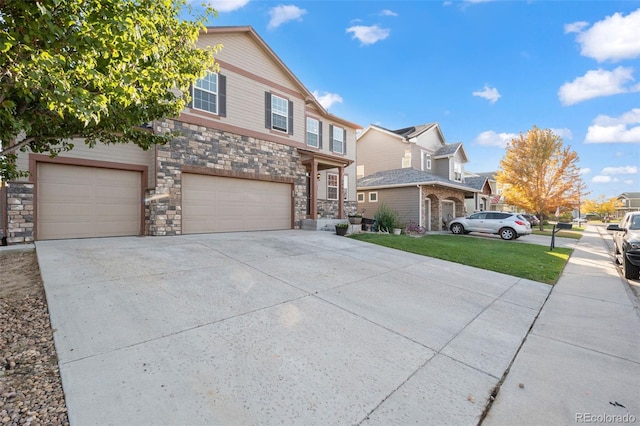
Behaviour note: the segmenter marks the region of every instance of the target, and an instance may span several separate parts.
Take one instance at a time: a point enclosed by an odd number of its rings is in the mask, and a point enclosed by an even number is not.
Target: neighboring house
[[[489,195],[491,190],[487,181],[477,182],[472,186],[465,182],[464,164],[469,162],[462,143],[447,144],[437,122],[395,130],[390,130],[371,124],[357,138],[358,209],[361,213],[364,209],[365,217],[373,217],[380,202],[384,202],[399,213],[400,219],[404,224],[413,221],[430,230],[440,230],[446,228],[445,222],[454,217],[468,213],[465,203],[466,198],[478,200],[477,193]]]
[[[328,113],[251,27],[213,27],[200,34],[199,44],[204,46],[220,43],[224,46],[216,57],[220,73],[209,73],[193,87],[192,102],[179,117],[152,123],[153,132],[176,130],[182,133],[168,144],[143,151],[133,144],[114,146],[99,145],[90,150],[80,139],[73,150],[54,158],[41,154],[21,153],[18,160],[20,168],[31,172],[29,180],[8,183],[5,189],[9,207],[5,209],[8,243],[50,239],[134,235],[176,235],[197,233],[285,229],[300,228],[304,220],[325,217],[343,218],[357,208],[355,154],[357,125]]]
[[[616,210],[616,214],[618,218],[621,218],[626,212],[631,211],[640,211],[640,192],[625,192],[618,196],[617,199],[620,203],[620,205]]]

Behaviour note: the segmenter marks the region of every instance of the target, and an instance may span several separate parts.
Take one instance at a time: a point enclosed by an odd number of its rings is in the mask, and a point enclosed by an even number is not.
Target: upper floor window
[[[273,94],[269,92],[265,92],[265,127],[268,129],[280,131],[292,135],[293,133],[293,102]]]
[[[346,154],[346,133],[344,129],[331,125],[330,126],[330,139],[331,145],[330,150],[334,152],[339,153]]]
[[[422,170],[431,170],[432,165],[431,162],[431,154],[424,152],[423,153]]]
[[[462,181],[462,165],[463,164],[456,162],[454,164],[454,180],[457,181]]]
[[[338,200],[338,182],[339,182],[337,174],[333,174],[329,173],[327,175],[327,199],[330,200]]]
[[[226,80],[225,76],[215,73],[207,71],[206,75],[201,79],[197,80],[193,86],[192,95],[192,102],[191,106],[196,109],[223,116],[226,116]]]
[[[311,147],[322,148],[322,123],[318,120],[313,118],[307,117],[306,122],[306,144]]]

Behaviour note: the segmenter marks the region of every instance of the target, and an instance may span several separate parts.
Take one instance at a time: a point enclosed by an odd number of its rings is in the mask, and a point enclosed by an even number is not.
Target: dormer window
[[[432,165],[431,162],[431,154],[424,152],[422,154],[422,170],[424,171],[431,170]]]

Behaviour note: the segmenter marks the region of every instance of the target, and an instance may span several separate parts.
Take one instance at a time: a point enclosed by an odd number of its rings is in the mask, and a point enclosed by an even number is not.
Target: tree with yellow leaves
[[[501,168],[496,175],[496,179],[503,187],[503,196],[506,203],[519,207],[539,216],[552,214],[558,209],[577,208],[580,203],[580,197],[585,195],[585,185],[580,176],[580,171],[578,165],[579,158],[576,152],[571,150],[570,146],[564,147],[562,139],[549,129],[542,130],[535,126],[525,134],[521,134],[507,145],[505,155],[500,163]],[[540,228],[542,231],[543,225],[541,220]]]
[[[603,218],[613,215],[617,209],[617,207],[621,207],[623,203],[616,198],[610,198],[606,199],[603,195],[594,200],[588,199],[583,201],[582,210],[586,213],[592,213],[597,215]]]

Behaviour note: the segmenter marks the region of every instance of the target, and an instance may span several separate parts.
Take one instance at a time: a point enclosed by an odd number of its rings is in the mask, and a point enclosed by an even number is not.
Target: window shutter
[[[193,104],[193,96],[194,92],[193,87],[194,87],[192,83],[189,88],[190,99],[187,105],[187,107],[192,108]]]
[[[322,127],[323,125],[322,121],[319,121],[318,124],[318,148],[321,149],[323,148],[322,140],[323,136],[323,131]]]
[[[218,110],[218,115],[226,118],[226,76],[218,74],[218,98],[219,96],[218,103],[219,101]]]
[[[272,115],[271,106],[271,95],[269,92],[265,92],[265,126],[267,129],[271,129],[271,113]]]
[[[332,151],[333,151],[333,126],[334,125],[330,124],[329,129],[329,150]]]
[[[346,154],[347,152],[347,133],[346,129],[343,129],[343,154]]]
[[[293,135],[293,101],[289,101],[288,104],[288,133],[289,135]]]

